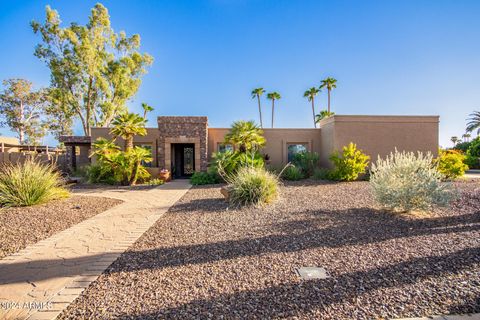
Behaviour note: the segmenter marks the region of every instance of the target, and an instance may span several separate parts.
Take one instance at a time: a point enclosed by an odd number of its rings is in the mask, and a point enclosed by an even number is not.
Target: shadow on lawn
[[[357,308],[356,299],[367,293],[378,289],[395,287],[401,290],[401,286],[412,284],[428,278],[440,277],[446,274],[452,274],[480,263],[480,248],[476,247],[462,250],[444,255],[418,258],[392,265],[365,271],[360,271],[342,274],[336,277],[322,280],[313,280],[291,283],[287,283],[258,290],[248,290],[225,295],[218,295],[211,298],[196,300],[175,307],[158,310],[152,313],[131,313],[120,315],[120,319],[171,318],[193,318],[208,314],[214,316],[225,315],[232,318],[256,317],[263,318],[273,318],[308,314],[312,310],[320,311],[331,305],[342,303],[351,304],[351,308]],[[451,313],[478,312],[480,308],[478,300],[471,303],[453,306]],[[391,314],[394,306],[402,303],[393,301],[387,305],[375,304],[368,310],[378,316],[386,312]],[[445,304],[440,292],[436,303]],[[421,299],[423,291],[415,294]],[[353,317],[352,310],[348,314]],[[372,317],[368,313],[365,318]],[[361,313],[366,311],[356,309]],[[429,298],[433,298],[430,292]]]

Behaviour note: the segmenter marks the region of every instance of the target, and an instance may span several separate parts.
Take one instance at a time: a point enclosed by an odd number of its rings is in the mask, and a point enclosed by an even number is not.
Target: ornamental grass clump
[[[454,198],[454,193],[449,184],[441,182],[444,177],[437,169],[430,153],[424,154],[420,152],[417,155],[412,152],[400,152],[396,151],[383,159],[379,158],[372,166],[370,182],[376,200],[384,207],[397,211],[425,210],[430,209],[433,205],[446,206]]]
[[[52,165],[44,164],[38,162],[32,159],[23,163],[7,164],[3,165],[0,169],[0,206],[7,207],[29,206],[48,202],[52,200],[69,197],[69,192],[63,186],[63,180],[59,173],[55,169]]]
[[[242,167],[236,174],[228,177],[229,200],[233,204],[239,206],[246,206],[250,205],[259,206],[265,205],[273,202],[278,196],[278,177],[263,168],[247,167]]]

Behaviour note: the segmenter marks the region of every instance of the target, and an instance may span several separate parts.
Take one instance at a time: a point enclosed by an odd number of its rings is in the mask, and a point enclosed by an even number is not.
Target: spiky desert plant
[[[55,169],[53,165],[45,164],[39,162],[34,159],[28,159],[22,163],[15,163],[5,164],[0,167],[0,206],[9,207],[28,206],[45,203],[57,199],[64,198],[69,196],[69,191],[63,187],[63,180],[60,174]]]

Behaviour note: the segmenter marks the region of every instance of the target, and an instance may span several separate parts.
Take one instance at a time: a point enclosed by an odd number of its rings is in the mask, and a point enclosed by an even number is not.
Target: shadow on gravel
[[[217,296],[210,299],[195,300],[177,307],[159,310],[153,313],[132,313],[120,315],[119,319],[197,318],[201,315],[212,316],[226,315],[233,318],[253,317],[260,318],[280,318],[302,314],[304,315],[313,310],[322,310],[331,305],[341,303],[355,303],[356,299],[364,294],[377,289],[402,286],[415,283],[425,279],[455,273],[480,263],[480,248],[476,247],[462,250],[444,255],[418,258],[393,265],[369,270],[342,274],[336,277],[323,280],[311,280],[298,283],[288,283],[259,290],[247,291],[242,291],[232,294]],[[480,308],[478,301],[454,307],[454,313],[478,312]],[[385,313],[386,309],[370,310],[370,312]]]
[[[266,253],[289,252],[315,248],[330,248],[379,242],[391,239],[428,235],[467,232],[480,230],[480,213],[435,218],[417,219],[407,219],[369,208],[360,208],[340,211],[305,211],[302,216],[312,216],[303,220],[295,220],[266,227],[274,233],[263,237],[251,238],[185,246],[170,247],[139,251],[126,251],[111,267],[110,272],[123,272],[181,266],[191,264],[200,264],[242,257],[261,255]],[[15,278],[8,276],[14,273],[20,268],[47,269],[55,264],[78,265],[101,259],[103,255],[96,255],[77,259],[31,261],[24,263],[13,263],[0,267],[0,284],[21,282],[28,280],[33,282],[58,276],[70,276],[77,275],[78,270],[74,268],[66,268],[61,270],[61,274],[54,274],[47,272],[39,272],[34,279],[25,279],[20,276]],[[217,201],[214,199],[209,199],[205,201]]]

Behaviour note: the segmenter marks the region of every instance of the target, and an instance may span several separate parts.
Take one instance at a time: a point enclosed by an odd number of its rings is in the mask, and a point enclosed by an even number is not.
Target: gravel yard
[[[301,182],[288,184],[282,188],[282,198],[276,205],[260,209],[233,210],[223,201],[218,187],[196,187],[191,190],[126,252],[61,315],[61,319],[92,318],[102,319],[123,318],[180,319],[233,318],[362,319],[409,317],[435,314],[480,312],[480,191],[475,183],[460,183],[461,197],[448,209],[437,209],[430,216],[394,215],[376,208],[366,182],[342,183]],[[300,280],[294,269],[303,266],[320,266],[326,268],[331,277],[323,280]]]
[[[46,204],[27,207],[5,208],[0,210],[0,258],[18,251],[29,245],[49,237],[76,224],[108,209],[122,202],[123,201],[107,198],[97,198],[81,196],[73,196],[67,199],[52,201]]]

